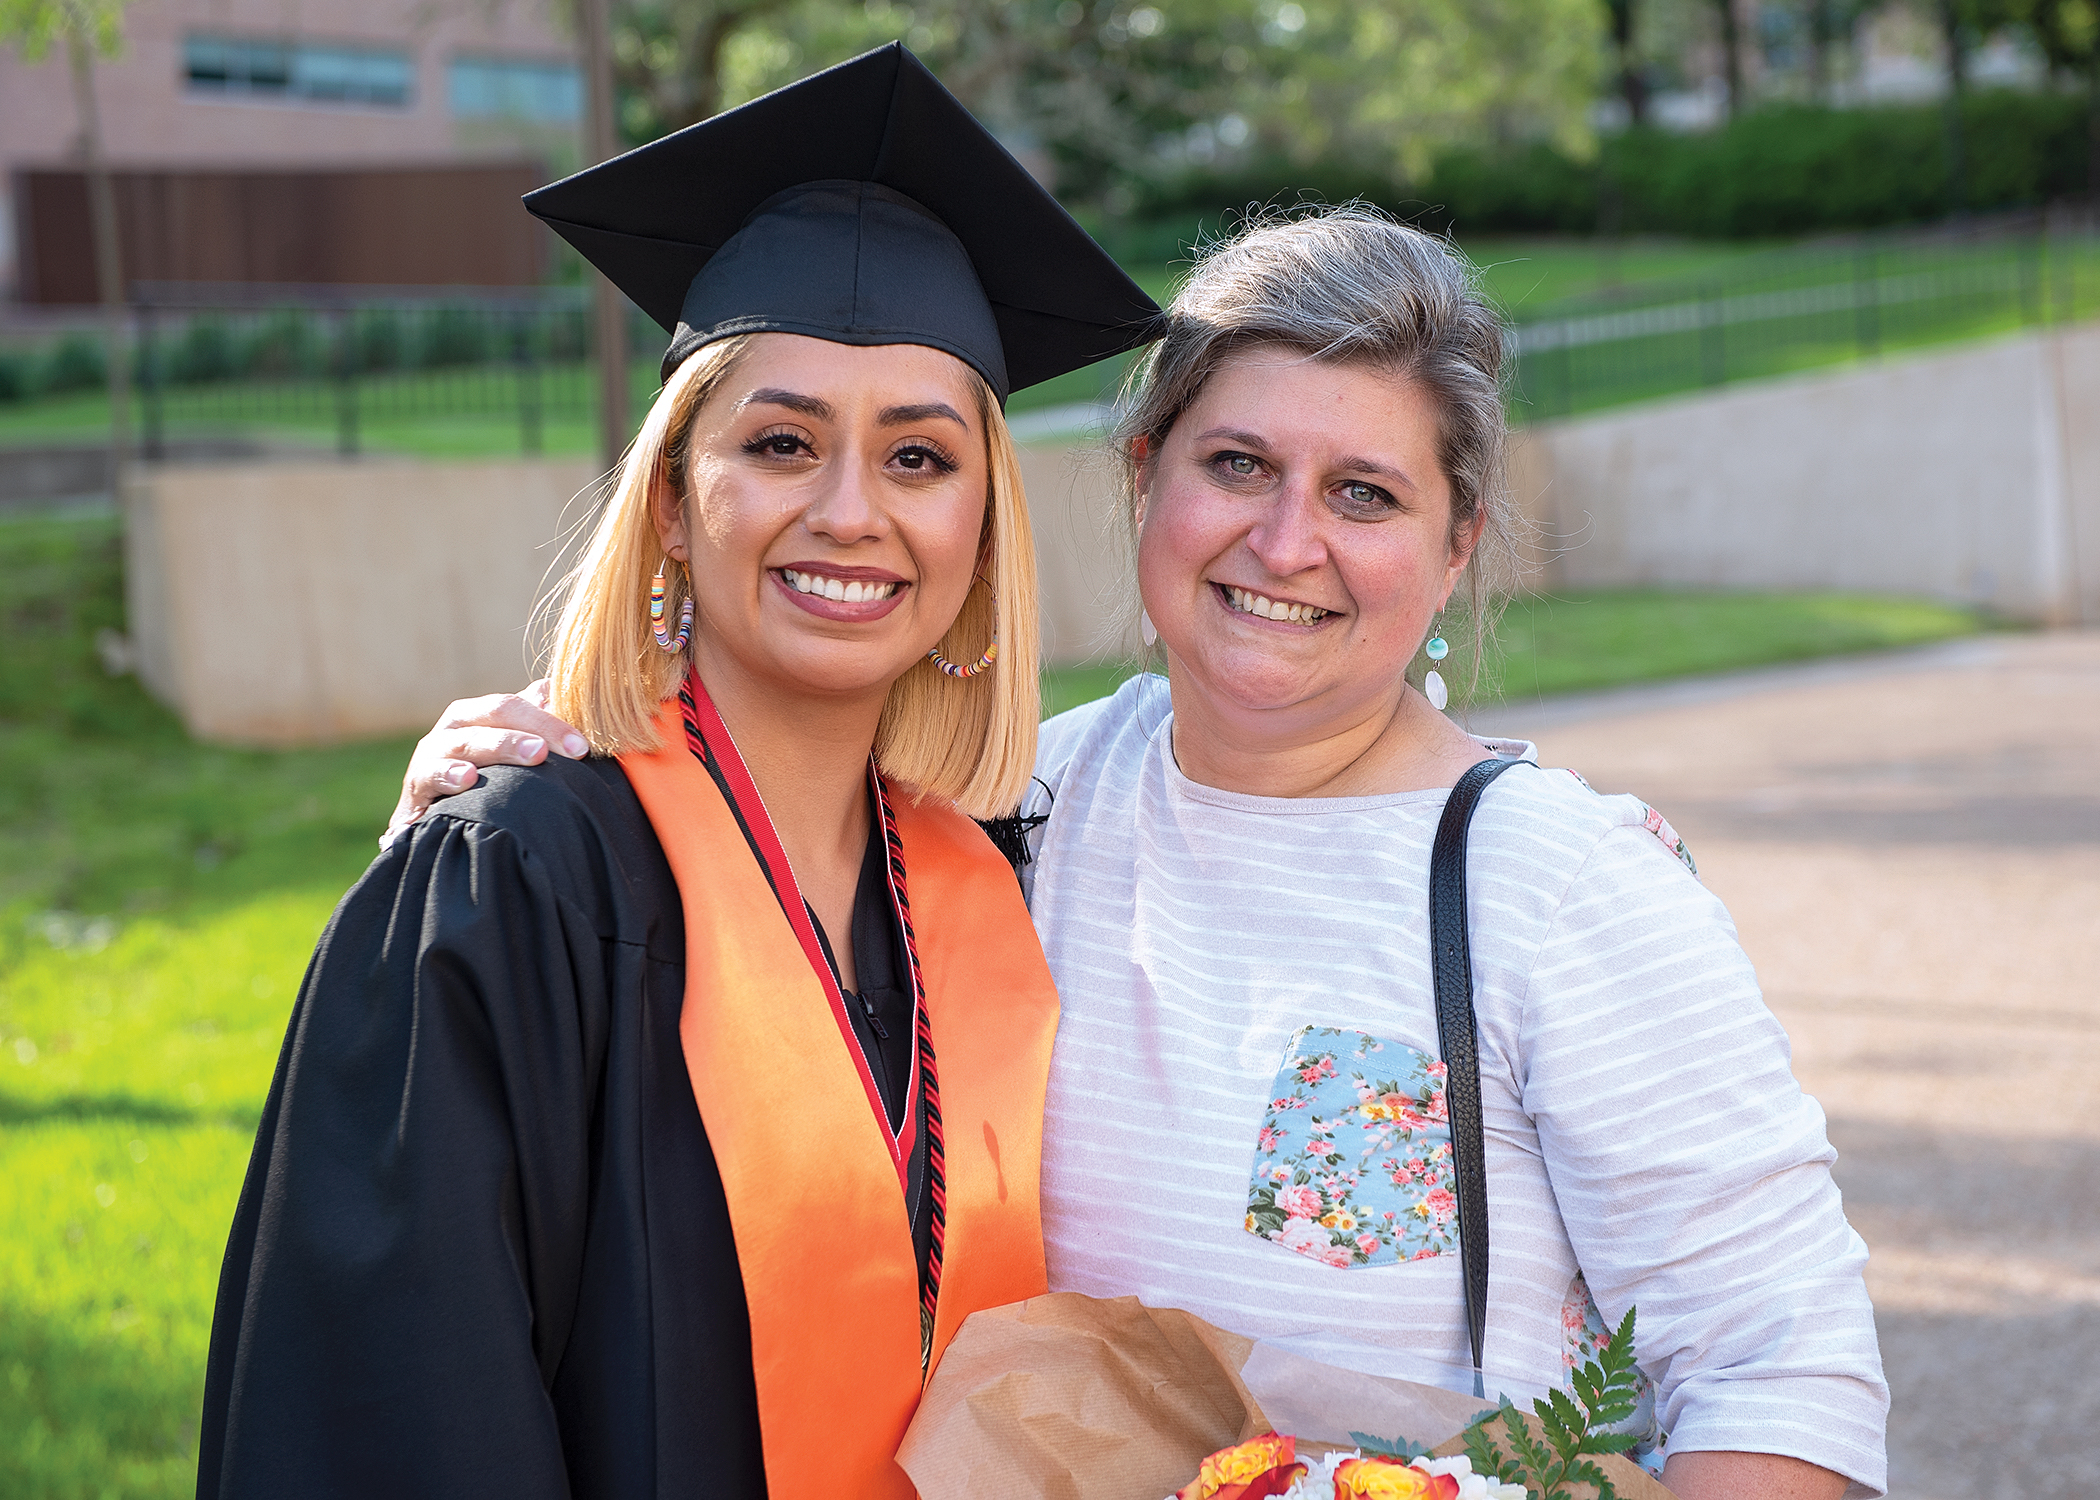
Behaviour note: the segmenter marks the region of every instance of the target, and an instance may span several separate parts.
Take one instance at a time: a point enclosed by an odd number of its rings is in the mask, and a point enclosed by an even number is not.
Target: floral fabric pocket
[[[1563,1384],[1571,1390],[1574,1372],[1581,1366],[1595,1360],[1611,1336],[1611,1330],[1597,1306],[1584,1276],[1578,1270],[1565,1295],[1561,1315],[1564,1340],[1563,1362],[1566,1373]],[[1664,1458],[1666,1440],[1656,1416],[1654,1382],[1645,1372],[1636,1372],[1636,1410],[1631,1417],[1613,1426],[1611,1431],[1634,1434],[1637,1442],[1629,1457],[1659,1478]]]
[[[1337,1269],[1372,1267],[1431,1257],[1457,1249],[1458,1237],[1443,1063],[1412,1047],[1351,1030],[1305,1026],[1289,1042],[1258,1134],[1244,1227],[1250,1233]]]

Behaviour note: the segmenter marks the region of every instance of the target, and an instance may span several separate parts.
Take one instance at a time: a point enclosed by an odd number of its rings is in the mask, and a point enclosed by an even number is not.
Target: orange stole
[[[749,1311],[760,1423],[769,1493],[783,1497],[809,1492],[906,1500],[915,1492],[893,1457],[921,1396],[919,1274],[897,1172],[823,989],[716,784],[688,748],[676,698],[659,713],[660,750],[620,758],[674,872],[684,908],[687,976],[680,1035],[696,1099],[723,1180]],[[969,1312],[1035,1296],[1046,1289],[1038,1197],[1042,1110],[1058,1001],[1010,867],[976,828],[957,812],[893,799],[940,1086],[946,1153],[946,1226],[934,1341],[935,1361]]]

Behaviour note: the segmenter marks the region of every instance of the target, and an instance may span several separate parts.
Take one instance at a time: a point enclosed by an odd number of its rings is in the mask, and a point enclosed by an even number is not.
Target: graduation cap
[[[1143,344],[1160,333],[1160,309],[910,52],[895,42],[526,195],[524,202],[672,335],[663,375],[708,343],[746,332],[785,331],[856,345],[915,343],[949,352],[981,373],[998,397]]]

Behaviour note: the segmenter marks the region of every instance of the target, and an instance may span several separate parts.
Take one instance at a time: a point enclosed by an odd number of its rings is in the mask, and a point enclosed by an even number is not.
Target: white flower
[[[1527,1492],[1522,1486],[1505,1483],[1491,1477],[1473,1473],[1468,1456],[1456,1455],[1445,1458],[1417,1458],[1411,1465],[1433,1476],[1450,1475],[1459,1485],[1457,1500],[1527,1500]]]

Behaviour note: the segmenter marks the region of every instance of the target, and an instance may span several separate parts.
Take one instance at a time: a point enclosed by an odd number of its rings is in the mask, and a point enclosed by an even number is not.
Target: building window
[[[556,124],[572,124],[581,119],[583,89],[579,70],[573,64],[479,58],[458,58],[449,65],[448,92],[451,114],[461,119],[517,119]]]
[[[395,50],[193,34],[185,40],[186,83],[197,92],[400,107],[410,104],[413,91],[413,65],[408,53]]]

